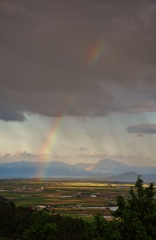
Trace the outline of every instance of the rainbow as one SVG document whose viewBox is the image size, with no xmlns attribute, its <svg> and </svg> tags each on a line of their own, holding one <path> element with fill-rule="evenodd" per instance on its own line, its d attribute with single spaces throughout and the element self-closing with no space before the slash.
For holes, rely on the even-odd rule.
<svg viewBox="0 0 156 240">
<path fill-rule="evenodd" d="M 46 161 L 47 156 L 52 154 L 57 142 L 59 135 L 63 126 L 65 122 L 66 117 L 69 113 L 75 102 L 75 101 L 72 96 L 66 99 L 63 110 L 61 111 L 60 112 L 56 118 L 56 120 L 52 127 L 52 128 L 43 145 L 41 148 L 40 157 L 41 155 L 40 162 L 38 168 L 39 169 L 36 175 L 37 178 L 44 178 L 46 175 L 46 168 L 47 170 L 50 163 L 51 162 Z"/>
<path fill-rule="evenodd" d="M 106 44 L 103 42 L 105 41 L 100 40 L 96 41 L 94 44 L 93 43 L 90 47 L 87 53 L 87 55 L 85 59 L 85 64 L 90 67 L 92 67 L 96 66 L 99 61 L 101 58 L 106 49 Z"/>
</svg>

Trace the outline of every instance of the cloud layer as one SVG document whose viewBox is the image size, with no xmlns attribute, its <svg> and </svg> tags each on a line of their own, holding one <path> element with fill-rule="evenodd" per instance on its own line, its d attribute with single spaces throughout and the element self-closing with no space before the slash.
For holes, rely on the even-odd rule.
<svg viewBox="0 0 156 240">
<path fill-rule="evenodd" d="M 39 161 L 43 161 L 43 159 L 46 159 L 48 161 L 54 161 L 56 158 L 61 160 L 65 158 L 69 159 L 68 160 L 69 162 L 70 158 L 73 158 L 79 159 L 81 160 L 82 158 L 89 159 L 116 159 L 120 160 L 131 159 L 135 159 L 135 156 L 129 155 L 120 154 L 108 153 L 89 152 L 90 153 L 81 153 L 75 156 L 74 155 L 62 156 L 55 156 L 44 154 L 34 154 L 29 152 L 23 151 L 12 154 L 8 153 L 1 153 L 0 156 L 0 160 L 5 162 L 20 161 L 34 161 L 32 162 Z"/>
<path fill-rule="evenodd" d="M 141 124 L 137 125 L 134 125 L 127 127 L 127 131 L 130 133 L 146 134 L 156 134 L 156 124 Z"/>
<path fill-rule="evenodd" d="M 115 112 L 124 113 L 128 112 L 135 113 L 156 110 L 155 98 L 156 76 L 156 33 L 155 29 L 156 15 L 156 2 L 152 0 L 146 0 L 126 1 L 122 0 L 104 1 L 82 0 L 78 1 L 66 0 L 68 1 L 60 0 L 56 1 L 52 0 L 42 1 L 7 0 L 0 3 L 0 32 L 1 36 L 0 43 L 0 60 L 1 64 L 0 75 L 1 86 L 0 91 L 0 119 L 6 121 L 25 121 L 23 113 L 27 112 L 32 113 L 36 113 L 47 116 L 56 116 L 63 114 L 77 116 L 103 116 L 110 112 Z M 98 58 L 98 43 L 104 44 Z"/>
</svg>

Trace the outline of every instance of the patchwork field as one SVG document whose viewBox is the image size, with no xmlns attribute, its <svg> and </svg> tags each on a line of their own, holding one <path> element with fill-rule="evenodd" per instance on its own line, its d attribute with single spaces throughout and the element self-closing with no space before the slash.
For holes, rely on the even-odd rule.
<svg viewBox="0 0 156 240">
<path fill-rule="evenodd" d="M 127 197 L 130 186 L 133 186 L 133 184 L 113 184 L 101 182 L 74 181 L 70 180 L 70 181 L 54 179 L 43 180 L 31 179 L 19 180 L 21 179 L 14 179 L 12 180 L 0 180 L 0 195 L 12 201 L 17 205 L 26 206 L 31 206 L 35 208 L 41 209 L 45 209 L 57 213 L 79 217 L 88 218 L 94 214 L 98 211 L 102 212 L 105 217 L 110 217 L 112 209 L 116 206 L 116 200 L 117 194 L 121 194 Z"/>
</svg>

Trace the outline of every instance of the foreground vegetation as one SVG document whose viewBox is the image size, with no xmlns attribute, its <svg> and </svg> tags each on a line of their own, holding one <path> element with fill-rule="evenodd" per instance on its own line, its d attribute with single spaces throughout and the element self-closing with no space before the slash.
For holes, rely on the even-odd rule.
<svg viewBox="0 0 156 240">
<path fill-rule="evenodd" d="M 121 195 L 117 195 L 117 201 L 118 209 L 112 213 L 114 219 L 111 221 L 106 220 L 101 213 L 96 213 L 92 222 L 85 221 L 81 218 L 75 218 L 41 210 L 36 210 L 31 207 L 17 206 L 11 201 L 6 201 L 2 198 L 0 202 L 0 240 L 29 240 L 27 239 L 36 240 L 126 240 L 156 240 L 156 203 L 154 197 L 154 185 L 151 183 L 148 187 L 144 188 L 142 179 L 139 177 L 134 187 L 131 187 L 129 191 L 129 196 L 125 198 Z"/>
</svg>

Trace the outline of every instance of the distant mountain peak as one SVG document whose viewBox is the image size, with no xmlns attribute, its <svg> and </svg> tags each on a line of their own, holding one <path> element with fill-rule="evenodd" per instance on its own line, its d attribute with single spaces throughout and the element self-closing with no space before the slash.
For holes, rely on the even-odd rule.
<svg viewBox="0 0 156 240">
<path fill-rule="evenodd" d="M 93 169 L 93 165 L 89 166 L 88 166 L 84 169 L 87 171 L 91 171 Z"/>
<path fill-rule="evenodd" d="M 121 175 L 126 173 L 127 178 L 129 176 L 136 179 L 136 175 L 151 174 L 151 178 L 152 178 L 152 174 L 156 174 L 156 167 L 146 167 L 130 166 L 118 161 L 111 159 L 103 159 L 93 164 L 89 163 L 85 163 L 69 164 L 59 161 L 43 162 L 29 162 L 24 160 L 22 161 L 16 162 L 12 162 L 0 163 L 0 178 L 10 178 L 14 177 L 19 178 L 23 177 L 22 178 L 26 177 L 31 178 L 35 176 L 38 172 L 42 172 L 42 168 L 46 175 L 45 177 L 81 177 L 89 177 L 93 176 L 102 177 L 108 176 L 119 175 L 121 174 L 120 179 L 121 179 L 125 177 Z"/>
</svg>

